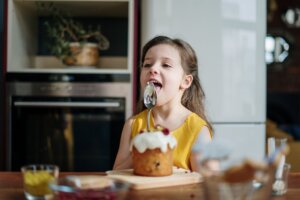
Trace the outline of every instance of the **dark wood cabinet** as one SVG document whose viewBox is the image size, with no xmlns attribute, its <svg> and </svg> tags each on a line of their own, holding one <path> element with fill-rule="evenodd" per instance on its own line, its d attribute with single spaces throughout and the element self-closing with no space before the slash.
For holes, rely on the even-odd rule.
<svg viewBox="0 0 300 200">
<path fill-rule="evenodd" d="M 290 0 L 281 1 L 279 0 L 268 0 L 268 5 L 267 28 L 267 34 L 271 34 L 275 36 L 281 36 L 287 40 L 290 44 L 290 52 L 288 57 L 283 63 L 279 64 L 274 64 L 268 65 L 267 70 L 267 84 L 268 92 L 291 93 L 300 93 L 300 27 L 296 27 L 290 26 L 281 19 L 288 9 L 300 9 L 300 1 Z"/>
<path fill-rule="evenodd" d="M 4 81 L 4 48 L 4 0 L 0 0 L 0 169 L 1 171 L 4 167 L 4 162 L 3 164 L 4 156 L 4 148 L 3 150 L 4 144 L 4 131 L 5 133 L 4 124 L 4 84 L 5 86 Z"/>
</svg>

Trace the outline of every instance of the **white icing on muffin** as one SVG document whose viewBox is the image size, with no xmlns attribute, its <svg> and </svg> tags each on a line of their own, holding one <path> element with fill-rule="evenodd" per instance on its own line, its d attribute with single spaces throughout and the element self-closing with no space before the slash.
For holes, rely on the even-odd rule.
<svg viewBox="0 0 300 200">
<path fill-rule="evenodd" d="M 165 153 L 168 149 L 168 145 L 172 150 L 177 144 L 176 138 L 173 135 L 169 134 L 164 134 L 164 133 L 160 131 L 156 131 L 154 132 L 144 132 L 137 135 L 132 139 L 130 146 L 130 151 L 132 151 L 133 146 L 136 148 L 139 153 L 144 153 L 147 149 L 151 149 L 152 150 L 158 148 L 163 152 Z"/>
</svg>

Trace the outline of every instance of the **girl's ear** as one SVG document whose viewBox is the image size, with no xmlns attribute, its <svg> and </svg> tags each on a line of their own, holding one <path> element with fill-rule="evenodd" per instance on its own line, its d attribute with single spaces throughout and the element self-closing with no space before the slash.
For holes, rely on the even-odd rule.
<svg viewBox="0 0 300 200">
<path fill-rule="evenodd" d="M 185 75 L 185 77 L 184 77 L 180 86 L 181 89 L 186 89 L 190 87 L 192 83 L 193 79 L 193 77 L 190 73 L 190 75 Z"/>
</svg>

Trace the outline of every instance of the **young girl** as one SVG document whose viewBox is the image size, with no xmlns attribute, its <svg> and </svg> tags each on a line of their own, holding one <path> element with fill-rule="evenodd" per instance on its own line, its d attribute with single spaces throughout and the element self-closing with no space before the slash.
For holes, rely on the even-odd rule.
<svg viewBox="0 0 300 200">
<path fill-rule="evenodd" d="M 177 140 L 177 146 L 174 150 L 173 157 L 175 166 L 195 171 L 197 169 L 196 156 L 192 149 L 196 146 L 203 145 L 211 140 L 211 126 L 205 117 L 203 104 L 204 94 L 198 78 L 198 67 L 196 54 L 190 45 L 184 41 L 179 39 L 174 39 L 164 36 L 157 36 L 151 40 L 143 47 L 141 60 L 142 64 L 140 78 L 142 92 L 149 81 L 154 83 L 157 95 L 157 102 L 151 113 L 152 127 L 158 124 L 169 129 Z M 138 134 L 140 130 L 146 129 L 147 111 L 143 105 L 142 98 L 138 104 L 138 114 L 132 117 L 126 121 L 123 129 L 118 152 L 113 169 L 124 169 L 132 167 L 132 163 L 131 156 L 129 151 L 131 138 Z"/>
</svg>

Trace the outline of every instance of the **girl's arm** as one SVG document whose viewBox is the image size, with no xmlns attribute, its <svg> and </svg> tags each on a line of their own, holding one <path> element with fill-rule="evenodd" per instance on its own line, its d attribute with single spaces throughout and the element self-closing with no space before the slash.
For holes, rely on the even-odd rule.
<svg viewBox="0 0 300 200">
<path fill-rule="evenodd" d="M 199 152 L 200 152 L 203 147 L 212 140 L 210 132 L 208 128 L 209 127 L 204 126 L 200 131 L 196 140 L 192 148 L 191 157 L 190 155 L 190 160 L 192 171 L 199 171 L 198 165 L 199 166 L 198 160 L 199 156 L 201 156 Z"/>
<path fill-rule="evenodd" d="M 123 169 L 127 169 L 132 167 L 132 161 L 130 152 L 130 148 L 131 130 L 131 125 L 133 120 L 132 119 L 128 119 L 125 123 L 123 128 L 119 146 L 119 149 L 114 163 L 113 170 Z"/>
</svg>

